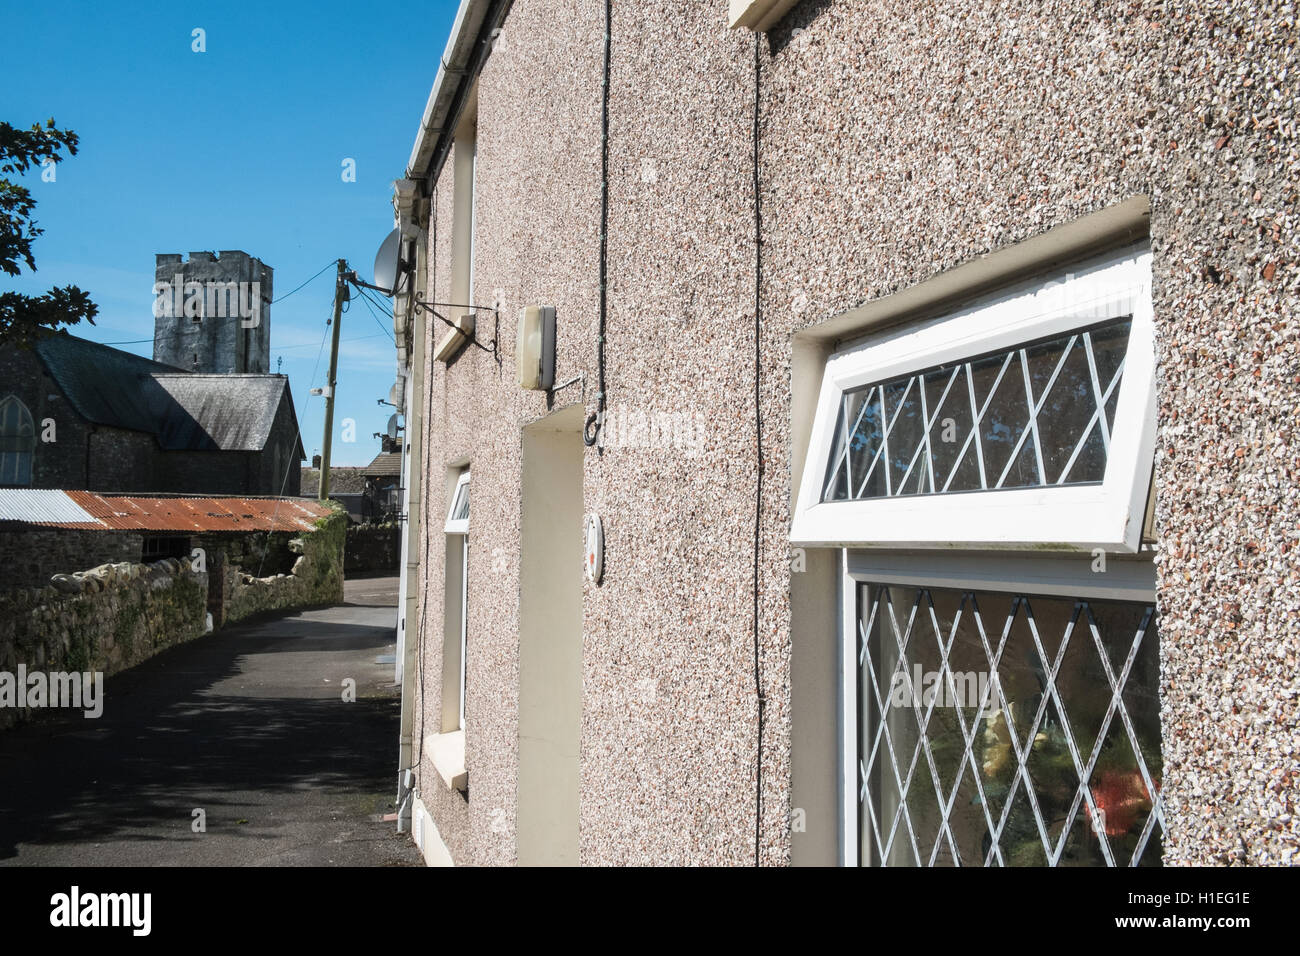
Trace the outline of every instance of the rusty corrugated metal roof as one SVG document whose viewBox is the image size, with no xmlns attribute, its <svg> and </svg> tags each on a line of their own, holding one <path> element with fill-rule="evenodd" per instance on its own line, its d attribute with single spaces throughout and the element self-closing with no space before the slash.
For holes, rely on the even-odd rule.
<svg viewBox="0 0 1300 956">
<path fill-rule="evenodd" d="M 0 504 L 0 520 L 55 527 L 98 528 L 113 530 L 175 532 L 311 531 L 318 519 L 330 513 L 329 508 L 316 502 L 293 498 L 274 498 L 105 496 L 86 491 L 47 491 L 15 488 L 3 497 L 7 504 Z"/>
</svg>

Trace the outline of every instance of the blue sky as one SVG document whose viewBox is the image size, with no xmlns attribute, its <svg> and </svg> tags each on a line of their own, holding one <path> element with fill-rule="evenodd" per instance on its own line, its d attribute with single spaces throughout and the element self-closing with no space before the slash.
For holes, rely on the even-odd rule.
<svg viewBox="0 0 1300 956">
<path fill-rule="evenodd" d="M 377 247 L 392 227 L 391 182 L 402 174 L 457 6 L 454 0 L 369 5 L 356 3 L 188 3 L 184 4 L 20 3 L 5 0 L 0 118 L 22 128 L 51 117 L 80 136 L 79 154 L 58 165 L 54 184 L 28 175 L 43 236 L 34 245 L 38 271 L 4 281 L 5 287 L 32 294 L 71 283 L 87 290 L 100 309 L 95 326 L 74 326 L 71 333 L 150 356 L 155 252 L 242 249 L 273 267 L 277 298 L 341 256 L 368 281 Z M 333 459 L 339 465 L 366 464 L 379 449 L 372 433 L 382 431 L 393 409 L 376 403 L 387 396 L 396 375 L 390 312 L 379 321 L 355 298 L 342 322 Z M 320 352 L 332 301 L 332 269 L 271 309 L 271 371 L 288 373 L 307 455 L 320 450 L 324 401 L 307 393 L 325 379 L 329 351 Z M 192 51 L 194 28 L 206 31 L 206 53 Z M 356 182 L 343 182 L 343 160 L 356 162 Z M 342 423 L 355 419 L 355 442 L 342 441 Z"/>
</svg>

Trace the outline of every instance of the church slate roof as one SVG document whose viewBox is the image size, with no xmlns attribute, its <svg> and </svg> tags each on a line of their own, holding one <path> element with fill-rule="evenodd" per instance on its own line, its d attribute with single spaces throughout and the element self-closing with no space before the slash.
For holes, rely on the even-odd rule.
<svg viewBox="0 0 1300 956">
<path fill-rule="evenodd" d="M 288 377 L 269 374 L 203 374 L 179 372 L 172 374 L 153 373 L 150 377 L 167 398 L 158 402 L 161 410 L 158 440 L 165 449 L 200 449 L 235 451 L 259 451 L 267 444 L 281 402 L 288 400 Z"/>
<path fill-rule="evenodd" d="M 147 379 L 153 372 L 178 373 L 182 370 L 123 351 L 66 334 L 56 334 L 39 339 L 34 348 L 42 363 L 78 413 L 92 423 L 152 433 L 156 431 L 154 414 L 147 399 Z"/>
<path fill-rule="evenodd" d="M 164 450 L 260 451 L 266 447 L 281 403 L 287 403 L 297 429 L 287 377 L 273 374 L 202 374 L 189 372 L 97 343 L 64 334 L 48 336 L 34 346 L 42 363 L 78 413 L 92 423 L 150 433 Z M 299 438 L 297 452 L 300 461 L 304 455 Z"/>
</svg>

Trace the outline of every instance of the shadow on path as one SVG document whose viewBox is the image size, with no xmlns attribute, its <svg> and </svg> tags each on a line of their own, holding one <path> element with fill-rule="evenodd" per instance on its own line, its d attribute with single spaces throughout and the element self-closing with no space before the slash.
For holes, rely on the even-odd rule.
<svg viewBox="0 0 1300 956">
<path fill-rule="evenodd" d="M 90 721 L 76 711 L 51 715 L 0 735 L 0 862 L 74 862 L 70 854 L 41 852 L 67 843 L 82 864 L 132 862 L 266 863 L 287 852 L 289 863 L 355 837 L 354 829 L 391 804 L 400 703 L 392 684 L 391 665 L 376 664 L 375 657 L 393 649 L 392 608 L 344 606 L 282 616 L 226 629 L 172 649 L 105 681 L 103 717 Z M 186 844 L 140 859 L 140 842 L 161 847 L 173 842 Z M 205 810 L 207 833 L 193 832 L 194 809 Z M 356 702 L 343 701 L 343 679 L 356 680 Z M 114 841 L 133 845 L 114 852 Z"/>
</svg>

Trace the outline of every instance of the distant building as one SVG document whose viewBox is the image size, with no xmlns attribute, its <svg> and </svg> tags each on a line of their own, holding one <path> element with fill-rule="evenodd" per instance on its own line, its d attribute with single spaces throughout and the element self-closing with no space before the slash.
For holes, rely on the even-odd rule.
<svg viewBox="0 0 1300 956">
<path fill-rule="evenodd" d="M 374 503 L 368 489 L 363 467 L 345 466 L 330 468 L 329 499 L 339 502 L 346 508 L 351 521 L 358 524 L 368 522 L 374 514 Z M 300 497 L 315 499 L 318 495 L 320 483 L 320 467 L 301 467 Z"/>
<path fill-rule="evenodd" d="M 376 517 L 389 516 L 398 513 L 401 505 L 401 471 L 402 455 L 397 452 L 385 452 L 376 456 L 369 465 L 361 469 L 366 479 L 367 490 L 374 502 Z"/>
<path fill-rule="evenodd" d="M 170 557 L 191 561 L 193 547 L 204 547 L 211 573 L 218 554 L 235 555 L 247 564 L 246 572 L 258 576 L 290 573 L 300 553 L 288 546 L 289 537 L 312 532 L 316 522 L 332 513 L 328 506 L 286 498 L 107 496 L 80 490 L 0 489 L 0 590 L 16 587 L 44 587 L 55 573 L 73 573 L 106 563 L 147 563 Z M 210 598 L 220 604 L 220 578 L 210 576 Z"/>
<path fill-rule="evenodd" d="M 107 492 L 248 495 L 299 494 L 299 463 L 304 457 L 287 376 L 270 374 L 196 374 L 64 333 L 40 341 L 30 350 L 0 348 L 0 486 L 75 489 Z"/>
<path fill-rule="evenodd" d="M 268 374 L 273 268 L 239 250 L 219 252 L 156 255 L 153 360 L 63 333 L 44 338 L 30 350 L 0 347 L 0 487 L 58 488 L 130 493 L 298 495 L 303 451 L 287 376 Z"/>
<path fill-rule="evenodd" d="M 350 518 L 357 523 L 367 523 L 398 514 L 401 506 L 401 453 L 381 452 L 366 466 L 334 466 L 330 468 L 329 498 L 342 504 L 348 511 Z M 313 467 L 302 467 L 299 496 L 306 498 L 316 498 L 320 485 L 319 455 L 313 459 Z"/>
</svg>

